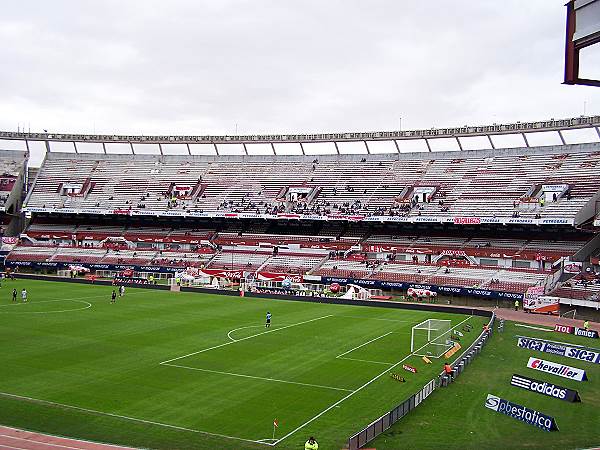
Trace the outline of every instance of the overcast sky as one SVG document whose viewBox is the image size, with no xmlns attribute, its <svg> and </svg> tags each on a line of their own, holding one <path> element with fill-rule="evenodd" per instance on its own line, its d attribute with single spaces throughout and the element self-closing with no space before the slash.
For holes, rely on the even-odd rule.
<svg viewBox="0 0 600 450">
<path fill-rule="evenodd" d="M 18 126 L 34 131 L 154 134 L 227 134 L 238 133 L 395 130 L 410 129 L 571 117 L 583 114 L 600 114 L 600 88 L 561 85 L 564 66 L 565 0 L 441 0 L 421 1 L 395 0 L 209 0 L 72 0 L 4 1 L 0 18 L 0 130 L 16 130 Z M 583 69 L 600 76 L 600 56 Z"/>
</svg>

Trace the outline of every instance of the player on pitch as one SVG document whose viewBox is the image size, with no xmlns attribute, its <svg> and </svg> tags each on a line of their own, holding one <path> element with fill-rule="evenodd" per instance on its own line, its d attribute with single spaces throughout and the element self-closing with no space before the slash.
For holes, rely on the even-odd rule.
<svg viewBox="0 0 600 450">
<path fill-rule="evenodd" d="M 271 318 L 272 316 L 270 312 L 267 312 L 266 315 L 266 319 L 265 328 L 270 328 L 271 322 Z"/>
</svg>

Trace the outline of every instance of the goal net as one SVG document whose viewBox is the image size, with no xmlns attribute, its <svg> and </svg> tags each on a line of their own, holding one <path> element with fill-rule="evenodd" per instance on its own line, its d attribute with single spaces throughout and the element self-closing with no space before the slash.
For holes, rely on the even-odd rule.
<svg viewBox="0 0 600 450">
<path fill-rule="evenodd" d="M 451 338 L 451 320 L 428 319 L 412 327 L 411 338 L 411 352 L 418 356 L 424 356 L 438 358 L 448 351 L 454 344 Z"/>
</svg>

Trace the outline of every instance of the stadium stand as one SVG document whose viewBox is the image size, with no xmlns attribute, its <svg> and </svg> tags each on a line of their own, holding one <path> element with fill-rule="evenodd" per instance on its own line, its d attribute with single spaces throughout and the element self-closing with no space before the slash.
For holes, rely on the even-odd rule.
<svg viewBox="0 0 600 450">
<path fill-rule="evenodd" d="M 492 156 L 486 151 L 468 151 L 459 159 L 454 152 L 431 155 L 402 154 L 394 155 L 375 155 L 361 159 L 351 155 L 326 156 L 316 159 L 292 156 L 285 159 L 270 157 L 229 157 L 125 155 L 78 155 L 50 152 L 42 167 L 27 202 L 28 209 L 78 210 L 83 212 L 96 210 L 115 211 L 122 214 L 209 214 L 243 213 L 248 214 L 336 215 L 370 217 L 404 217 L 418 221 L 440 221 L 449 217 L 563 220 L 573 224 L 577 215 L 598 191 L 596 172 L 600 159 L 600 151 L 575 145 L 560 147 L 556 151 L 540 148 L 528 149 L 526 153 L 517 149 L 498 151 Z"/>
<path fill-rule="evenodd" d="M 305 155 L 302 140 L 362 140 L 367 150 L 374 140 L 453 137 L 460 147 L 459 136 L 486 136 L 494 148 L 491 133 L 520 133 L 598 126 L 599 117 L 472 128 L 333 135 L 263 136 L 243 137 L 150 137 L 134 136 L 24 135 L 25 139 L 48 139 L 49 150 L 54 140 L 72 141 L 76 153 L 48 152 L 28 192 L 23 210 L 32 218 L 7 260 L 10 265 L 28 267 L 62 267 L 68 263 L 173 271 L 188 267 L 234 271 L 239 274 L 265 273 L 359 280 L 458 287 L 523 294 L 529 287 L 556 285 L 555 274 L 574 255 L 586 249 L 594 235 L 593 220 L 598 217 L 600 150 L 598 143 L 572 143 L 546 147 L 527 147 L 417 153 L 401 153 L 396 141 L 398 153 Z M 249 156 L 245 145 L 272 139 L 272 149 L 291 138 L 304 154 L 289 156 Z M 159 140 L 160 154 L 135 155 L 133 143 Z M 220 144 L 242 139 L 245 155 L 219 155 Z M 189 155 L 163 155 L 162 146 L 185 140 Z M 77 142 L 98 142 L 105 153 L 77 154 Z M 106 154 L 106 147 L 114 142 L 129 143 L 133 154 Z M 192 155 L 190 148 L 196 142 L 213 145 L 217 155 Z"/>
</svg>

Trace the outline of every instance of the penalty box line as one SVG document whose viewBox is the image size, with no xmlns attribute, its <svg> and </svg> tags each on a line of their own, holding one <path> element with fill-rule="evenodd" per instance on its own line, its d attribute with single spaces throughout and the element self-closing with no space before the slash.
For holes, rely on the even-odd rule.
<svg viewBox="0 0 600 450">
<path fill-rule="evenodd" d="M 339 388 L 337 387 L 322 385 L 307 383 L 263 377 L 243 374 L 234 373 L 194 367 L 167 363 L 163 363 L 164 366 L 174 367 L 191 370 L 204 372 L 224 375 L 258 380 L 281 383 L 298 385 L 303 386 L 325 389 L 348 392 L 352 392 L 352 389 Z"/>
<path fill-rule="evenodd" d="M 270 446 L 275 445 L 272 443 L 263 442 L 265 439 L 255 440 L 233 436 L 193 429 L 185 427 L 174 425 L 143 419 L 95 410 L 51 401 L 13 394 L 4 392 L 0 392 L 0 396 L 40 404 L 61 408 L 84 412 L 96 415 L 105 416 L 151 425 L 177 430 L 190 432 L 210 436 L 227 439 L 255 443 Z"/>
<path fill-rule="evenodd" d="M 358 388 L 325 409 L 307 421 L 274 442 L 273 445 L 276 445 L 314 421 L 325 414 L 368 386 L 378 379 L 392 370 L 429 344 L 427 343 L 409 354 L 401 360 L 387 368 L 382 372 Z M 468 320 L 469 320 L 473 317 L 472 315 L 450 328 L 450 331 L 458 327 Z"/>
<path fill-rule="evenodd" d="M 292 327 L 331 317 L 333 317 L 333 314 L 323 316 L 307 320 L 278 328 L 271 329 L 269 330 L 232 341 L 227 342 L 207 348 L 194 352 L 174 358 L 163 361 L 158 364 L 162 365 L 166 365 L 169 363 L 191 356 L 205 352 L 239 342 L 256 337 L 264 335 L 270 333 L 283 330 Z"/>
</svg>

